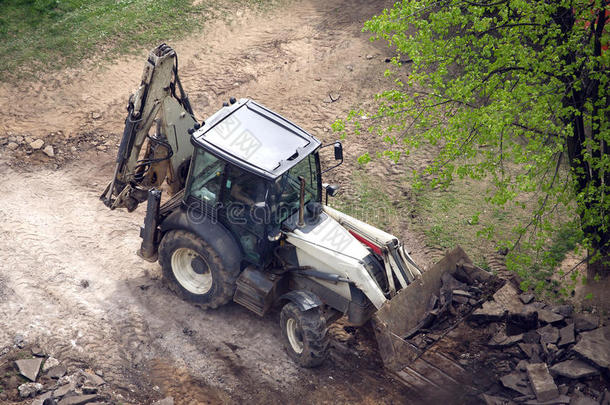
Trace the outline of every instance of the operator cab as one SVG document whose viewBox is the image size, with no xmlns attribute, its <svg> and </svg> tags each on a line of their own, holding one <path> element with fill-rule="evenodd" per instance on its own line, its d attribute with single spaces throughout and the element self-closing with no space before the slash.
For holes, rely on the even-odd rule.
<svg viewBox="0 0 610 405">
<path fill-rule="evenodd" d="M 300 203 L 300 178 L 304 178 L 304 202 L 310 217 L 320 214 L 322 193 L 320 162 L 317 152 L 321 146 L 320 141 L 284 118 L 249 99 L 242 99 L 230 105 L 226 106 L 210 117 L 204 125 L 192 134 L 191 141 L 195 148 L 185 189 L 185 202 L 191 214 L 204 215 L 220 222 L 236 236 L 247 261 L 253 264 L 265 266 L 264 258 L 270 261 L 273 236 L 278 235 L 281 225 L 289 218 L 298 214 Z"/>
</svg>

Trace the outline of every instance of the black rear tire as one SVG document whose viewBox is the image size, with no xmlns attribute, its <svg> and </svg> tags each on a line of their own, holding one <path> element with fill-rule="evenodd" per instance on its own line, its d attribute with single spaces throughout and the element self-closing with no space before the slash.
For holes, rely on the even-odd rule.
<svg viewBox="0 0 610 405">
<path fill-rule="evenodd" d="M 232 300 L 236 286 L 236 280 L 239 275 L 239 269 L 229 269 L 225 267 L 219 255 L 212 246 L 203 239 L 189 232 L 181 230 L 174 230 L 165 234 L 159 246 L 159 261 L 162 267 L 164 277 L 169 288 L 182 298 L 188 301 L 192 302 L 205 309 L 210 308 L 216 308 L 227 303 Z"/>
<path fill-rule="evenodd" d="M 328 331 L 325 319 L 319 308 L 313 308 L 306 311 L 301 311 L 294 303 L 289 302 L 282 309 L 280 315 L 280 326 L 284 342 L 288 355 L 299 365 L 303 367 L 310 368 L 320 366 L 328 356 L 329 346 L 329 342 Z"/>
</svg>

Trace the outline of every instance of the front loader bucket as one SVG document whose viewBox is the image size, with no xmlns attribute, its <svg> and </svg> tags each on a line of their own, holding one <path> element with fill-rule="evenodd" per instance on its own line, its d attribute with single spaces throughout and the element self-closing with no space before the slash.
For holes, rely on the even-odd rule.
<svg viewBox="0 0 610 405">
<path fill-rule="evenodd" d="M 385 303 L 373 317 L 373 325 L 378 343 L 379 352 L 386 368 L 408 386 L 425 397 L 430 398 L 430 390 L 439 395 L 443 392 L 452 395 L 455 400 L 456 389 L 463 393 L 465 388 L 470 386 L 470 380 L 467 372 L 436 344 L 423 350 L 405 338 L 410 336 L 421 327 L 422 323 L 430 314 L 428 303 L 440 294 L 443 273 L 455 274 L 460 269 L 467 268 L 471 276 L 483 283 L 492 281 L 489 273 L 472 265 L 472 261 L 461 248 L 457 247 L 447 254 L 444 258 Z"/>
</svg>

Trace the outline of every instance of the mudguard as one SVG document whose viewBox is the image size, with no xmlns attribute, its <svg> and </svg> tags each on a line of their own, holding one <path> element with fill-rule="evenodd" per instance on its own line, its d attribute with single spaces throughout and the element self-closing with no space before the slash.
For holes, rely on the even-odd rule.
<svg viewBox="0 0 610 405">
<path fill-rule="evenodd" d="M 291 291 L 283 295 L 278 298 L 277 302 L 286 301 L 290 301 L 294 303 L 302 311 L 307 311 L 307 310 L 321 306 L 323 304 L 320 298 L 316 295 L 308 291 L 300 290 L 296 291 Z"/>
<path fill-rule="evenodd" d="M 228 269 L 240 268 L 243 256 L 242 252 L 239 245 L 229 231 L 219 222 L 204 216 L 197 217 L 197 221 L 192 221 L 184 207 L 179 207 L 166 217 L 159 226 L 162 235 L 172 230 L 184 230 L 193 233 L 211 245 L 221 258 L 224 266 Z"/>
</svg>

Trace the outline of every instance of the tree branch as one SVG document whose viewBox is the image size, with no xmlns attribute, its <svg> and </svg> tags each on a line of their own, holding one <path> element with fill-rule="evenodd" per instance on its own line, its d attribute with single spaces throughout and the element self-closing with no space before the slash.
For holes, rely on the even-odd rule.
<svg viewBox="0 0 610 405">
<path fill-rule="evenodd" d="M 524 71 L 529 70 L 522 67 L 504 67 L 502 68 L 494 69 L 493 71 L 489 72 L 487 76 L 483 79 L 482 78 L 482 82 L 485 82 L 495 74 L 499 74 L 506 73 L 506 72 L 519 70 Z"/>
<path fill-rule="evenodd" d="M 472 33 L 478 37 L 480 37 L 490 32 L 505 28 L 511 28 L 521 26 L 535 26 L 546 27 L 546 25 L 539 24 L 535 23 L 517 23 L 513 24 L 506 24 L 499 26 L 493 27 L 484 31 L 478 32 L 474 32 Z"/>
<path fill-rule="evenodd" d="M 473 2 L 465 0 L 462 0 L 462 2 L 472 6 L 483 7 L 489 7 L 498 5 L 503 4 L 508 2 L 508 0 L 501 0 L 494 3 L 483 3 Z"/>
</svg>

